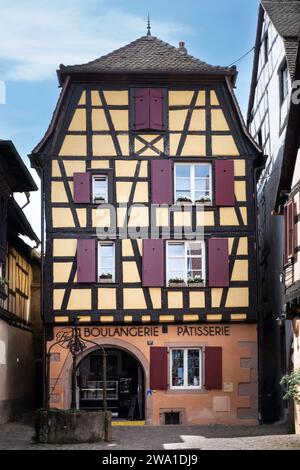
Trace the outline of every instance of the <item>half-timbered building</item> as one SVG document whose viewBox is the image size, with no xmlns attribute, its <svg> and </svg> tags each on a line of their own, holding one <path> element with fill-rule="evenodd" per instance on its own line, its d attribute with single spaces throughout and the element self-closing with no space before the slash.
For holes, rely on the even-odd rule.
<svg viewBox="0 0 300 470">
<path fill-rule="evenodd" d="M 46 231 L 44 314 L 48 350 L 52 345 L 50 369 L 50 406 L 69 408 L 71 401 L 71 358 L 67 350 L 53 343 L 70 329 L 74 318 L 79 320 L 82 337 L 92 341 L 77 360 L 78 408 L 96 408 L 102 405 L 101 345 L 107 352 L 108 405 L 115 417 L 143 420 L 153 425 L 173 423 L 256 423 L 258 419 L 257 348 L 257 328 L 258 310 L 256 272 L 255 168 L 260 154 L 259 148 L 246 131 L 234 93 L 236 69 L 211 66 L 189 55 L 183 43 L 176 48 L 148 34 L 114 52 L 83 65 L 61 66 L 58 72 L 61 94 L 48 131 L 32 153 L 31 162 L 42 177 Z"/>
<path fill-rule="evenodd" d="M 36 191 L 37 187 L 29 171 L 11 141 L 0 140 L 0 423 L 6 422 L 20 414 L 30 410 L 40 404 L 37 395 L 42 390 L 38 386 L 38 376 L 41 384 L 42 357 L 41 338 L 42 323 L 40 316 L 40 257 L 23 238 L 26 237 L 38 246 L 39 240 L 21 208 L 13 197 L 18 193 L 26 193 L 29 201 L 30 191 Z"/>
</svg>

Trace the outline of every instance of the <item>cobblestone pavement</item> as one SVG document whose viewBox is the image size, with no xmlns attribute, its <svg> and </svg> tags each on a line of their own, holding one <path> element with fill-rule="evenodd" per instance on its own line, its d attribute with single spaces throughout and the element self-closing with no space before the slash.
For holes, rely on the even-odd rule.
<svg viewBox="0 0 300 470">
<path fill-rule="evenodd" d="M 207 426 L 196 426 L 192 427 L 184 426 L 152 427 L 148 426 L 140 427 L 113 427 L 113 442 L 108 443 L 65 445 L 45 445 L 32 443 L 31 439 L 33 435 L 32 419 L 27 418 L 20 421 L 10 423 L 0 426 L 0 449 L 49 450 L 63 450 L 67 449 L 86 450 L 134 450 L 143 449 L 147 450 L 172 449 L 231 450 L 300 450 L 300 436 L 291 435 L 286 425 L 268 425 L 245 427 Z"/>
</svg>

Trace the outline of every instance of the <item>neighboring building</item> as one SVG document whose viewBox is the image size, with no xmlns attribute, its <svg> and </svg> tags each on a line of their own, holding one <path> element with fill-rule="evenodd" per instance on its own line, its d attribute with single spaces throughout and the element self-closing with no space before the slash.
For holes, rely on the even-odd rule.
<svg viewBox="0 0 300 470">
<path fill-rule="evenodd" d="M 107 55 L 87 64 L 74 66 L 61 66 L 58 74 L 62 92 L 48 132 L 31 154 L 32 165 L 42 177 L 45 200 L 46 238 L 44 304 L 47 350 L 51 347 L 50 388 L 50 406 L 69 409 L 71 401 L 71 357 L 67 350 L 53 343 L 69 331 L 75 317 L 79 319 L 82 337 L 105 347 L 108 353 L 109 407 L 118 418 L 144 419 L 154 425 L 171 423 L 202 424 L 214 423 L 253 424 L 258 422 L 257 331 L 256 227 L 254 170 L 261 157 L 259 148 L 247 133 L 233 92 L 236 76 L 235 68 L 214 67 L 188 55 L 183 42 L 176 48 L 148 34 Z M 89 343 L 78 361 L 78 407 L 95 408 L 102 406 L 102 384 L 101 349 Z M 190 239 L 195 228 L 204 230 L 204 237 L 199 240 Z M 157 233 L 150 239 L 150 214 Z M 107 240 L 100 237 L 106 226 L 108 230 Z M 185 229 L 178 239 L 174 236 L 180 227 Z M 170 225 L 170 235 L 164 236 Z"/>
<path fill-rule="evenodd" d="M 291 339 L 290 328 L 280 321 L 284 310 L 284 287 L 282 281 L 282 266 L 284 239 L 284 229 L 283 220 L 272 215 L 280 175 L 288 115 L 290 91 L 294 70 L 300 21 L 300 1 L 277 1 L 261 1 L 259 13 L 253 73 L 247 123 L 251 134 L 262 147 L 267 159 L 265 169 L 261 174 L 258 186 L 258 217 L 260 284 L 261 288 L 262 310 L 261 321 L 259 325 L 261 402 L 262 421 L 273 422 L 283 417 L 284 413 L 280 383 L 281 376 L 286 372 L 288 357 L 287 353 Z"/>
<path fill-rule="evenodd" d="M 289 357 L 288 372 L 295 368 L 300 368 L 299 332 L 300 316 L 300 147 L 299 143 L 300 129 L 300 106 L 299 97 L 300 63 L 300 48 L 298 43 L 298 51 L 293 74 L 294 80 L 298 82 L 291 97 L 284 150 L 282 163 L 280 171 L 280 176 L 275 205 L 275 213 L 284 216 L 284 261 L 283 265 L 285 292 L 285 310 L 287 320 L 292 320 L 294 333 L 293 338 L 293 342 L 289 343 L 288 353 Z M 299 405 L 295 405 L 295 432 L 300 435 L 300 420 Z"/>
<path fill-rule="evenodd" d="M 36 252 L 21 239 L 20 235 L 28 237 L 38 245 L 39 241 L 23 212 L 13 197 L 14 193 L 24 193 L 29 197 L 29 192 L 37 190 L 37 186 L 11 141 L 0 140 L 0 423 L 6 422 L 21 413 L 32 409 L 37 404 L 35 390 L 36 386 L 35 373 L 38 368 L 38 359 L 42 359 L 41 338 L 38 333 L 41 325 L 39 297 L 40 299 L 40 258 Z M 33 321 L 36 326 L 33 331 L 32 325 Z"/>
</svg>

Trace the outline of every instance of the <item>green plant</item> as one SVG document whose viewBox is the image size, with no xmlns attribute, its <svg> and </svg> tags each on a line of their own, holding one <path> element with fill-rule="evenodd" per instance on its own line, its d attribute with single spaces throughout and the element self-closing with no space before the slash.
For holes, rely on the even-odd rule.
<svg viewBox="0 0 300 470">
<path fill-rule="evenodd" d="M 105 200 L 104 196 L 96 194 L 94 196 L 94 202 L 98 201 L 99 202 L 105 202 Z"/>
<path fill-rule="evenodd" d="M 177 198 L 177 202 L 185 202 L 192 203 L 192 200 L 190 198 L 182 196 L 180 196 Z"/>
<path fill-rule="evenodd" d="M 178 278 L 173 278 L 169 279 L 169 283 L 180 284 L 185 282 L 183 278 L 180 278 L 176 277 Z"/>
<path fill-rule="evenodd" d="M 206 197 L 202 197 L 196 200 L 195 202 L 198 203 L 209 203 L 211 202 L 211 198 L 208 196 L 204 196 Z"/>
<path fill-rule="evenodd" d="M 285 375 L 280 381 L 280 385 L 285 388 L 285 394 L 283 398 L 284 400 L 288 400 L 293 399 L 299 406 L 300 404 L 300 368 L 298 368 L 294 370 L 289 374 Z"/>
<path fill-rule="evenodd" d="M 100 275 L 100 279 L 112 279 L 112 274 L 110 273 L 103 273 Z"/>
<path fill-rule="evenodd" d="M 196 276 L 188 278 L 188 284 L 195 284 L 202 283 L 205 281 L 200 277 L 202 276 Z"/>
<path fill-rule="evenodd" d="M 6 278 L 2 277 L 0 277 L 0 287 L 6 287 L 4 286 L 9 284 L 9 282 Z"/>
</svg>

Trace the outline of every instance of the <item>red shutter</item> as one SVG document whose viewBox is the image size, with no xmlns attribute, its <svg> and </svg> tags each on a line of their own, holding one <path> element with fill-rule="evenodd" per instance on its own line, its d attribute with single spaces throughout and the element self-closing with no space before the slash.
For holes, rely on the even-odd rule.
<svg viewBox="0 0 300 470">
<path fill-rule="evenodd" d="M 172 160 L 151 160 L 151 200 L 152 204 L 164 204 L 173 205 L 173 181 Z"/>
<path fill-rule="evenodd" d="M 150 347 L 150 389 L 155 390 L 167 390 L 168 386 L 168 351 L 166 347 Z"/>
<path fill-rule="evenodd" d="M 295 219 L 295 204 L 293 199 L 286 204 L 285 209 L 285 263 L 287 263 L 289 259 L 293 257 L 295 253 L 295 234 L 296 230 Z"/>
<path fill-rule="evenodd" d="M 216 206 L 235 206 L 234 176 L 234 162 L 231 160 L 216 160 L 215 165 L 215 184 Z"/>
<path fill-rule="evenodd" d="M 150 117 L 149 106 L 149 88 L 141 88 L 139 89 L 135 89 L 134 95 L 135 103 L 135 112 L 134 129 L 138 130 L 139 129 L 149 129 L 149 121 Z"/>
<path fill-rule="evenodd" d="M 89 203 L 91 200 L 91 186 L 90 173 L 88 172 L 86 173 L 74 173 L 73 175 L 74 193 L 74 202 L 77 203 Z"/>
<path fill-rule="evenodd" d="M 229 254 L 228 243 L 228 239 L 214 238 L 209 239 L 208 245 L 209 267 L 209 287 L 229 287 L 229 267 L 228 258 Z"/>
<path fill-rule="evenodd" d="M 164 128 L 163 109 L 163 90 L 161 89 L 152 88 L 150 91 L 150 129 L 157 130 L 161 130 Z"/>
<path fill-rule="evenodd" d="M 77 283 L 85 283 L 96 282 L 96 240 L 92 239 L 79 239 L 77 243 Z"/>
<path fill-rule="evenodd" d="M 154 239 L 144 239 L 143 242 L 142 267 L 142 285 L 145 287 L 164 287 L 164 267 L 165 263 L 164 248 L 164 240 L 160 239 L 152 240 Z"/>
<path fill-rule="evenodd" d="M 205 388 L 208 390 L 222 390 L 222 347 L 205 347 Z"/>
</svg>

